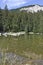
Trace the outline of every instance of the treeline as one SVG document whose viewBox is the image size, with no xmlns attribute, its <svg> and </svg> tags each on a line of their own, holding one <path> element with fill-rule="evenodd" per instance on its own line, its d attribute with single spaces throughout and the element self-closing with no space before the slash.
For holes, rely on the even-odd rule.
<svg viewBox="0 0 43 65">
<path fill-rule="evenodd" d="M 40 11 L 36 12 L 38 13 L 29 13 L 31 12 L 27 13 L 26 11 L 19 11 L 19 9 L 17 10 L 8 10 L 7 5 L 6 5 L 3 11 L 0 7 L 0 32 L 19 32 L 20 31 L 31 32 L 40 33 L 38 32 L 43 33 L 43 11 L 38 12 Z"/>
</svg>

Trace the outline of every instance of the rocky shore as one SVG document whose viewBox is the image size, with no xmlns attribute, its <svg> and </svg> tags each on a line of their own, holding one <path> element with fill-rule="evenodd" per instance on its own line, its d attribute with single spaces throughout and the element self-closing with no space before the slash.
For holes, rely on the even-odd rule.
<svg viewBox="0 0 43 65">
<path fill-rule="evenodd" d="M 37 65 L 35 64 L 39 65 L 43 65 L 43 60 L 29 60 L 29 59 L 15 54 L 16 53 L 10 53 L 12 52 L 8 53 L 4 53 L 0 52 L 0 65 Z"/>
</svg>

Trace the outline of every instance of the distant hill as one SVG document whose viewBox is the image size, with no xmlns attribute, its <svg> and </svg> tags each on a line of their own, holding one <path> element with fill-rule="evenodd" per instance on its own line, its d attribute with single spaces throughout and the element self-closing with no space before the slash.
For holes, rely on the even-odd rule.
<svg viewBox="0 0 43 65">
<path fill-rule="evenodd" d="M 23 31 L 30 32 L 35 32 L 39 33 L 39 32 L 43 33 L 43 6 L 37 5 L 29 5 L 31 6 L 26 6 L 16 9 L 8 10 L 6 7 L 4 10 L 0 9 L 0 32 L 19 32 Z"/>
<path fill-rule="evenodd" d="M 31 6 L 27 6 L 19 9 L 21 10 L 19 11 L 25 11 L 35 13 L 33 12 L 37 12 L 41 10 L 43 11 L 43 6 L 37 5 L 29 5 Z"/>
</svg>

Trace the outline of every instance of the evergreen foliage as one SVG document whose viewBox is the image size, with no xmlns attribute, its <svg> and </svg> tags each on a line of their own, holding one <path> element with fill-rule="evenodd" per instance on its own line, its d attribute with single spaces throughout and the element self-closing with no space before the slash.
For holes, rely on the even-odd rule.
<svg viewBox="0 0 43 65">
<path fill-rule="evenodd" d="M 6 5 L 4 10 L 3 11 L 0 7 L 0 32 L 17 32 L 22 31 L 29 32 L 42 33 L 43 33 L 43 11 L 39 11 L 41 12 L 38 11 L 37 13 L 30 13 L 32 12 L 27 13 L 26 11 L 19 11 L 19 9 L 15 10 L 8 10 L 7 5 Z"/>
</svg>

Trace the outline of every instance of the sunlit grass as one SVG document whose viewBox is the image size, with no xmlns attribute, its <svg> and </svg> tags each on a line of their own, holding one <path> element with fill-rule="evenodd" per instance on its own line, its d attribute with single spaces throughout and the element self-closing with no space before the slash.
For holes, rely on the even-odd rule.
<svg viewBox="0 0 43 65">
<path fill-rule="evenodd" d="M 17 54 L 24 55 L 24 52 L 30 52 L 30 51 L 35 53 L 38 54 L 42 54 L 43 56 L 43 35 L 23 35 L 25 36 L 14 37 L 10 37 L 12 36 L 6 37 L 6 38 L 2 36 L 1 38 L 0 36 L 0 52 L 2 48 L 3 52 L 13 52 Z"/>
</svg>

